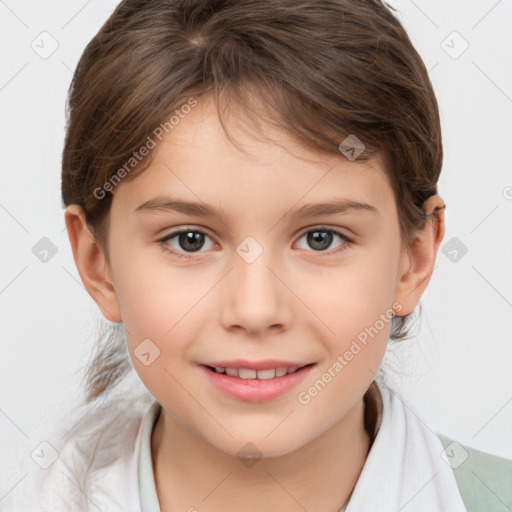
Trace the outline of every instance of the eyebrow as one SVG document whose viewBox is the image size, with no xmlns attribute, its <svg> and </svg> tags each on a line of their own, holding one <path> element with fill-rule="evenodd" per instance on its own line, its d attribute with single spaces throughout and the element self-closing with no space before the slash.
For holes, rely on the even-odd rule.
<svg viewBox="0 0 512 512">
<path fill-rule="evenodd" d="M 134 212 L 148 213 L 159 212 L 178 212 L 186 215 L 202 217 L 214 216 L 219 218 L 223 218 L 224 212 L 202 202 L 190 202 L 178 200 L 167 197 L 156 197 L 146 201 L 137 207 Z M 328 215 L 341 214 L 355 211 L 379 214 L 377 208 L 367 203 L 345 199 L 336 199 L 328 202 L 313 204 L 307 203 L 293 213 L 295 216 L 302 217 Z"/>
</svg>

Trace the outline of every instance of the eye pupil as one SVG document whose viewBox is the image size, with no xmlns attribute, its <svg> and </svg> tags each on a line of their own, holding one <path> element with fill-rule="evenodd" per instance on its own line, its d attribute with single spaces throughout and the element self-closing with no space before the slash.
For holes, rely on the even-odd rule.
<svg viewBox="0 0 512 512">
<path fill-rule="evenodd" d="M 319 250 L 325 250 L 331 245 L 333 236 L 331 232 L 324 230 L 320 231 L 312 231 L 307 235 L 308 243 L 313 248 Z"/>
<path fill-rule="evenodd" d="M 179 235 L 179 243 L 181 247 L 185 250 L 194 252 L 200 250 L 204 242 L 204 237 L 202 233 L 188 231 L 190 232 L 184 232 Z M 196 242 L 201 242 L 197 245 Z"/>
</svg>

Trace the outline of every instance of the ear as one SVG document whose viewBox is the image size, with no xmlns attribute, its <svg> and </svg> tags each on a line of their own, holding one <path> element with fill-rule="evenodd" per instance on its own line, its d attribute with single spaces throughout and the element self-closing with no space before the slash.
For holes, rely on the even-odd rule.
<svg viewBox="0 0 512 512">
<path fill-rule="evenodd" d="M 75 263 L 83 284 L 100 309 L 104 317 L 112 322 L 122 322 L 120 310 L 109 266 L 106 260 L 103 248 L 97 243 L 86 222 L 84 213 L 80 205 L 69 205 L 65 211 L 65 221 Z"/>
<path fill-rule="evenodd" d="M 402 305 L 398 316 L 405 316 L 414 310 L 428 285 L 432 275 L 439 246 L 444 236 L 445 230 L 444 203 L 438 195 L 433 195 L 426 200 L 423 207 L 428 217 L 423 228 L 415 232 L 410 247 L 403 249 L 394 300 Z"/>
</svg>

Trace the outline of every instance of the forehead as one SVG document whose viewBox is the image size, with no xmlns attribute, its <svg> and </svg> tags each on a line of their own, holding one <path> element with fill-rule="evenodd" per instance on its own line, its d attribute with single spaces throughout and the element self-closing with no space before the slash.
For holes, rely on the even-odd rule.
<svg viewBox="0 0 512 512">
<path fill-rule="evenodd" d="M 232 208 L 240 213 L 261 209 L 273 214 L 303 204 L 341 198 L 372 204 L 384 215 L 394 212 L 394 198 L 388 179 L 378 159 L 351 162 L 341 154 L 335 155 L 309 149 L 283 131 L 268 126 L 263 136 L 251 129 L 242 116 L 230 114 L 223 119 L 240 149 L 230 141 L 219 119 L 216 106 L 211 96 L 200 97 L 197 106 L 180 117 L 179 121 L 157 144 L 152 164 L 137 177 L 119 185 L 115 191 L 113 207 L 122 208 L 125 214 L 131 214 L 142 202 L 165 195 L 195 202 L 205 202 L 226 211 Z"/>
</svg>

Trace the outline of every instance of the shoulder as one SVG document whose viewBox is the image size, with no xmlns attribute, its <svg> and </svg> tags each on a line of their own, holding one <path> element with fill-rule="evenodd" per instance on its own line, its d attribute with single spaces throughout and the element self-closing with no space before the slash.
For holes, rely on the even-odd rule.
<svg viewBox="0 0 512 512">
<path fill-rule="evenodd" d="M 134 512 L 141 510 L 138 495 L 138 449 L 137 442 L 144 416 L 154 400 L 147 390 L 139 388 L 135 382 L 128 380 L 122 387 L 97 401 L 90 404 L 77 406 L 65 415 L 55 416 L 48 425 L 33 435 L 20 452 L 17 472 L 22 479 L 2 504 L 2 512 L 17 512 L 21 510 L 30 510 L 34 512 L 52 512 L 102 510 Z M 35 448 L 43 463 L 38 465 L 36 458 L 31 455 Z"/>
<path fill-rule="evenodd" d="M 497 512 L 512 509 L 512 460 L 498 456 L 464 445 L 445 435 L 437 433 L 444 449 L 441 455 L 443 459 L 452 469 L 462 497 L 468 512 L 479 512 L 484 510 L 488 512 Z"/>
</svg>

